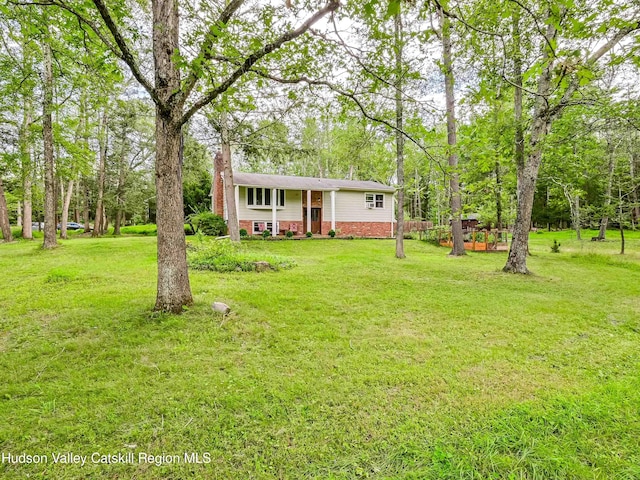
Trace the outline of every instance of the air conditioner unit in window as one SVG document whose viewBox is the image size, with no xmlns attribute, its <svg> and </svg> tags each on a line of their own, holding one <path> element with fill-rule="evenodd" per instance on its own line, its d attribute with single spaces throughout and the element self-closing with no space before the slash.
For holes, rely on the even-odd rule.
<svg viewBox="0 0 640 480">
<path fill-rule="evenodd" d="M 366 205 L 367 208 L 370 209 L 374 208 L 375 206 L 374 202 L 367 202 Z"/>
</svg>

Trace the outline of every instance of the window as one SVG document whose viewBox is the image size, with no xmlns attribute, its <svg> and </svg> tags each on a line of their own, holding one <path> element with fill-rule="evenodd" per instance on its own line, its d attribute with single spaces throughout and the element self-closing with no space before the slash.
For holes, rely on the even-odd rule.
<svg viewBox="0 0 640 480">
<path fill-rule="evenodd" d="M 272 222 L 254 221 L 253 224 L 253 234 L 262 234 L 265 230 L 269 230 L 272 234 L 273 233 L 272 226 Z M 276 226 L 278 232 L 279 230 L 279 222 L 276 222 Z"/>
<path fill-rule="evenodd" d="M 372 208 L 380 209 L 384 208 L 384 194 L 374 193 L 365 193 L 365 207 L 369 209 L 374 209 Z"/>
<path fill-rule="evenodd" d="M 270 188 L 252 187 L 247 187 L 247 206 L 256 208 L 261 207 L 266 208 L 266 207 L 270 208 L 272 205 L 272 191 Z M 276 192 L 276 206 L 281 208 L 285 206 L 285 190 L 278 189 Z"/>
</svg>

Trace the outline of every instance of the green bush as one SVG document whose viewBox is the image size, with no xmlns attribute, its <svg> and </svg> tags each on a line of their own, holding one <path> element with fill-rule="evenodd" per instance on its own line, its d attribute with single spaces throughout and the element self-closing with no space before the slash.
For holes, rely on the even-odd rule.
<svg viewBox="0 0 640 480">
<path fill-rule="evenodd" d="M 243 228 L 244 229 L 240 229 L 239 232 L 240 237 L 244 237 L 243 238 L 248 236 L 248 234 L 247 230 Z"/>
<path fill-rule="evenodd" d="M 306 233 L 306 237 L 311 238 L 313 235 L 311 231 L 307 231 Z"/>
<path fill-rule="evenodd" d="M 268 230 L 264 230 L 262 233 L 262 237 L 265 239 L 271 236 L 271 232 Z"/>
<path fill-rule="evenodd" d="M 335 230 L 331 229 L 328 233 L 328 235 L 332 238 L 333 238 L 337 235 L 336 234 Z"/>
<path fill-rule="evenodd" d="M 196 270 L 208 270 L 220 272 L 276 270 L 292 268 L 296 264 L 293 260 L 282 257 L 257 253 L 246 253 L 240 244 L 234 243 L 226 239 L 210 240 L 204 239 L 201 234 L 196 243 L 189 243 L 187 252 L 189 267 Z"/>
<path fill-rule="evenodd" d="M 221 216 L 208 212 L 202 212 L 190 215 L 187 218 L 188 223 L 193 226 L 195 231 L 202 231 L 205 235 L 212 236 L 223 236 L 227 234 L 227 224 Z"/>
<path fill-rule="evenodd" d="M 289 229 L 286 233 L 286 237 L 288 238 L 292 238 L 294 236 L 294 232 L 290 230 Z"/>
<path fill-rule="evenodd" d="M 554 242 L 552 246 L 551 247 L 551 252 L 554 253 L 559 253 L 561 244 L 557 242 L 558 241 L 554 239 Z"/>
</svg>

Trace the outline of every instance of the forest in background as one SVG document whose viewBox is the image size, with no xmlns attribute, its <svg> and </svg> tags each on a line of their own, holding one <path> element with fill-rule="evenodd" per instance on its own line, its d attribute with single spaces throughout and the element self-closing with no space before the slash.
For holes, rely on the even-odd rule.
<svg viewBox="0 0 640 480">
<path fill-rule="evenodd" d="M 198 3 L 73 1 L 11 2 L 0 6 L 0 22 L 4 33 L 0 47 L 0 222 L 5 240 L 11 240 L 9 224 L 23 224 L 22 237 L 31 238 L 32 223 L 46 222 L 47 213 L 64 227 L 67 220 L 94 225 L 93 235 L 102 235 L 111 224 L 116 235 L 122 225 L 155 222 L 178 244 L 184 232 L 174 227 L 188 215 L 209 209 L 212 157 L 225 145 L 230 146 L 235 170 L 377 181 L 397 186 L 400 217 L 453 226 L 454 241 L 462 217 L 477 214 L 485 226 L 512 228 L 514 240 L 505 270 L 526 273 L 526 238 L 530 228 L 599 228 L 604 239 L 607 226 L 635 228 L 639 218 L 638 187 L 640 112 L 638 106 L 638 2 L 563 0 L 538 2 L 468 0 L 412 2 L 390 1 L 343 2 L 233 0 Z M 188 284 L 180 297 L 167 302 L 189 304 Z M 56 243 L 45 230 L 45 247 Z M 401 234 L 395 255 L 402 258 Z M 169 262 L 185 264 L 179 255 Z"/>
</svg>

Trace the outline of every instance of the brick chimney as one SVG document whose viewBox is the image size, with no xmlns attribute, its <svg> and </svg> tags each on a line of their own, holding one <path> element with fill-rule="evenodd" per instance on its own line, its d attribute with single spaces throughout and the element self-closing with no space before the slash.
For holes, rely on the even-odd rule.
<svg viewBox="0 0 640 480">
<path fill-rule="evenodd" d="M 224 213 L 224 190 L 223 177 L 224 167 L 222 154 L 219 150 L 215 155 L 214 164 L 214 172 L 211 192 L 212 202 L 212 212 L 222 217 Z"/>
</svg>

